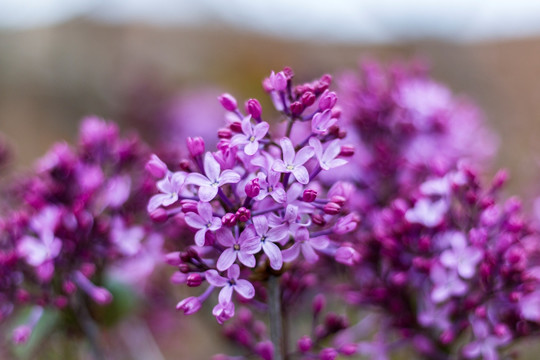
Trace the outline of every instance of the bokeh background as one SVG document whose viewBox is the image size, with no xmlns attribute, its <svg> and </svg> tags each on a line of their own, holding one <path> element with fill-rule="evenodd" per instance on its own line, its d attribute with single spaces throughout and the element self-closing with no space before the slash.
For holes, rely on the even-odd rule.
<svg viewBox="0 0 540 360">
<path fill-rule="evenodd" d="M 523 0 L 432 1 L 366 0 L 306 1 L 190 0 L 25 0 L 0 0 L 0 131 L 13 149 L 12 169 L 26 169 L 57 140 L 73 140 L 82 116 L 94 114 L 119 122 L 125 130 L 138 129 L 146 141 L 156 142 L 163 123 L 175 115 L 184 119 L 184 131 L 196 133 L 206 130 L 189 120 L 202 110 L 220 121 L 222 114 L 215 97 L 225 90 L 242 99 L 264 96 L 259 82 L 271 71 L 291 65 L 301 80 L 307 80 L 326 72 L 337 76 L 348 69 L 355 69 L 362 59 L 370 58 L 387 63 L 420 58 L 429 63 L 434 77 L 457 93 L 472 99 L 483 109 L 488 122 L 499 135 L 500 145 L 495 167 L 509 168 L 511 175 L 509 191 L 527 198 L 540 189 L 540 2 Z M 183 353 L 176 333 L 161 339 L 180 358 L 206 359 L 205 352 Z M 191 330 L 199 324 L 192 321 L 182 325 Z M 169 312 L 161 320 L 176 321 Z M 173 141 L 175 129 L 170 130 Z"/>
</svg>

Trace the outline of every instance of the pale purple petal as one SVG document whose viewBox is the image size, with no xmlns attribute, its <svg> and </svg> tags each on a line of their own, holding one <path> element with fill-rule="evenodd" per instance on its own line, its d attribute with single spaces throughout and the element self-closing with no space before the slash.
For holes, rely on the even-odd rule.
<svg viewBox="0 0 540 360">
<path fill-rule="evenodd" d="M 320 236 L 312 238 L 309 240 L 309 244 L 314 248 L 318 250 L 322 250 L 328 247 L 329 243 L 329 241 L 328 237 L 324 236 Z"/>
<path fill-rule="evenodd" d="M 321 143 L 319 139 L 315 137 L 313 137 L 309 139 L 309 145 L 313 148 L 314 152 L 315 155 L 318 160 L 321 161 L 323 157 L 323 148 Z"/>
<path fill-rule="evenodd" d="M 299 243 L 295 243 L 289 248 L 282 251 L 282 257 L 283 261 L 288 262 L 295 260 L 299 255 L 300 251 L 300 245 Z"/>
<path fill-rule="evenodd" d="M 249 141 L 245 134 L 237 134 L 233 136 L 230 142 L 230 145 L 231 147 L 240 145 L 247 144 Z"/>
<path fill-rule="evenodd" d="M 303 166 L 297 166 L 292 172 L 294 176 L 298 182 L 305 185 L 308 184 L 309 180 L 309 175 L 307 169 Z"/>
<path fill-rule="evenodd" d="M 432 301 L 436 303 L 440 303 L 444 301 L 449 298 L 451 294 L 450 293 L 449 288 L 445 286 L 436 286 L 431 293 L 431 297 Z"/>
<path fill-rule="evenodd" d="M 263 138 L 266 134 L 267 133 L 269 128 L 269 124 L 265 122 L 261 122 L 255 126 L 253 130 L 253 134 L 257 140 L 259 140 Z"/>
<path fill-rule="evenodd" d="M 281 149 L 282 147 L 283 161 L 287 164 L 293 164 L 294 158 L 295 160 L 295 153 L 294 148 L 290 139 L 286 138 L 282 138 L 280 141 Z"/>
<path fill-rule="evenodd" d="M 199 173 L 192 173 L 188 174 L 185 180 L 185 183 L 200 186 L 209 186 L 211 185 L 211 181 L 205 176 Z"/>
<path fill-rule="evenodd" d="M 221 170 L 219 163 L 217 162 L 212 153 L 208 152 L 205 155 L 204 162 L 203 167 L 204 165 L 204 170 L 207 177 L 212 181 L 213 181 L 217 180 L 220 174 Z"/>
<path fill-rule="evenodd" d="M 197 205 L 197 209 L 199 214 L 202 219 L 204 219 L 205 223 L 209 222 L 212 218 L 212 211 L 213 213 L 212 207 L 209 203 L 205 202 L 199 202 Z"/>
<path fill-rule="evenodd" d="M 238 278 L 240 274 L 240 269 L 238 265 L 236 264 L 235 264 L 229 268 L 227 274 L 228 278 L 231 279 L 238 279 Z"/>
<path fill-rule="evenodd" d="M 223 227 L 218 231 L 216 233 L 216 237 L 218 242 L 223 245 L 227 247 L 232 247 L 236 242 L 231 230 L 227 228 Z"/>
<path fill-rule="evenodd" d="M 255 295 L 255 290 L 252 284 L 248 281 L 244 279 L 238 279 L 235 286 L 234 285 L 234 290 L 240 294 L 243 298 L 249 299 L 253 298 Z"/>
<path fill-rule="evenodd" d="M 314 155 L 314 151 L 312 147 L 310 145 L 299 150 L 296 156 L 294 161 L 294 165 L 302 165 L 310 159 Z"/>
<path fill-rule="evenodd" d="M 312 263 L 316 262 L 319 258 L 319 257 L 311 245 L 307 243 L 303 243 L 302 245 L 301 243 L 301 250 L 303 255 L 307 262 Z"/>
<path fill-rule="evenodd" d="M 221 186 L 228 183 L 238 183 L 241 179 L 240 175 L 232 170 L 225 170 L 221 175 L 219 179 L 219 186 Z"/>
<path fill-rule="evenodd" d="M 207 270 L 205 273 L 206 280 L 207 280 L 209 284 L 218 287 L 222 287 L 228 284 L 228 279 L 224 278 L 225 277 L 220 276 L 216 270 L 210 269 L 212 270 Z"/>
<path fill-rule="evenodd" d="M 256 260 L 253 254 L 251 254 L 246 250 L 248 249 L 242 249 L 242 251 L 239 251 L 237 254 L 239 261 L 246 266 L 252 268 L 256 265 Z"/>
<path fill-rule="evenodd" d="M 252 218 L 253 224 L 255 228 L 256 233 L 260 236 L 261 236 L 265 235 L 268 229 L 268 222 L 266 216 L 262 215 L 260 216 L 256 216 Z"/>
<path fill-rule="evenodd" d="M 458 260 L 453 250 L 447 249 L 449 250 L 445 250 L 440 256 L 440 259 L 441 263 L 447 267 L 451 268 L 455 268 L 458 262 Z"/>
<path fill-rule="evenodd" d="M 277 185 L 272 192 L 270 194 L 273 199 L 277 202 L 280 203 L 285 203 L 287 198 L 286 193 L 282 186 L 277 187 Z"/>
<path fill-rule="evenodd" d="M 282 160 L 278 159 L 273 163 L 272 167 L 272 171 L 273 170 L 280 173 L 285 173 L 290 172 L 286 165 Z"/>
<path fill-rule="evenodd" d="M 209 226 L 209 230 L 214 231 L 215 231 L 221 228 L 222 223 L 220 218 L 216 217 L 214 217 L 213 219 L 212 217 L 210 228 Z"/>
<path fill-rule="evenodd" d="M 255 154 L 257 151 L 259 147 L 259 143 L 256 139 L 255 141 L 249 141 L 245 147 L 244 146 L 244 151 L 247 155 L 251 156 Z"/>
<path fill-rule="evenodd" d="M 258 238 L 255 229 L 253 225 L 251 225 L 247 227 L 242 232 L 239 237 L 239 243 L 243 244 L 248 241 L 252 241 L 254 239 L 258 241 Z"/>
<path fill-rule="evenodd" d="M 218 260 L 216 266 L 219 271 L 224 271 L 230 268 L 231 266 L 235 261 L 237 257 L 237 253 L 231 248 L 227 248 L 227 249 L 223 251 Z"/>
<path fill-rule="evenodd" d="M 327 163 L 327 169 L 324 170 L 326 170 L 342 166 L 348 163 L 348 161 L 344 159 L 334 159 Z M 324 168 L 322 165 L 321 167 L 324 169 Z"/>
<path fill-rule="evenodd" d="M 215 198 L 218 192 L 218 187 L 210 186 L 201 186 L 199 189 L 198 193 L 200 200 L 204 202 L 208 202 Z"/>
<path fill-rule="evenodd" d="M 156 194 L 150 198 L 147 208 L 148 213 L 152 212 L 161 206 L 164 200 L 170 197 L 170 195 L 166 194 Z"/>
<path fill-rule="evenodd" d="M 206 226 L 198 231 L 197 232 L 194 239 L 197 246 L 204 246 L 205 242 L 205 237 L 207 230 Z"/>
<path fill-rule="evenodd" d="M 208 227 L 206 226 L 207 222 L 200 216 L 192 212 L 188 212 L 190 213 L 185 214 L 184 219 L 187 224 L 191 227 L 197 229 L 202 229 Z"/>
<path fill-rule="evenodd" d="M 270 241 L 275 242 L 279 242 L 285 238 L 289 235 L 289 230 L 288 226 L 284 224 L 276 227 L 267 232 L 267 240 Z"/>
<path fill-rule="evenodd" d="M 221 304 L 225 304 L 230 302 L 232 297 L 233 290 L 233 286 L 229 285 L 227 285 L 223 287 L 219 294 L 218 299 L 219 303 Z"/>
<path fill-rule="evenodd" d="M 262 245 L 263 250 L 268 257 L 271 265 L 272 269 L 277 270 L 281 269 L 281 268 L 283 264 L 283 258 L 282 256 L 281 251 L 277 245 L 271 242 L 267 241 Z"/>
<path fill-rule="evenodd" d="M 167 196 L 167 197 L 163 199 L 162 204 L 164 207 L 174 204 L 178 199 L 178 194 L 176 193 L 172 193 Z"/>
</svg>

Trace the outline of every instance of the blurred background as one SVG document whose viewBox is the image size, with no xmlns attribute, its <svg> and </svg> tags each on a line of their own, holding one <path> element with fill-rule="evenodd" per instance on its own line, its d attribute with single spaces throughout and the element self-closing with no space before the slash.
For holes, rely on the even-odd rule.
<svg viewBox="0 0 540 360">
<path fill-rule="evenodd" d="M 267 0 L 250 1 L 246 0 L 153 0 L 0 0 L 0 131 L 14 150 L 13 169 L 27 168 L 55 142 L 62 139 L 72 142 L 82 116 L 93 114 L 119 122 L 125 130 L 137 128 L 148 142 L 156 141 L 160 124 L 177 115 L 185 120 L 184 128 L 169 132 L 197 134 L 205 130 L 189 119 L 203 111 L 221 121 L 223 113 L 215 99 L 223 91 L 230 92 L 241 102 L 250 97 L 264 97 L 260 83 L 272 71 L 292 66 L 299 80 L 307 81 L 324 73 L 338 75 L 348 69 L 355 69 L 362 59 L 370 58 L 384 63 L 421 58 L 429 63 L 434 77 L 457 93 L 473 99 L 484 111 L 488 122 L 500 136 L 500 145 L 496 166 L 508 168 L 511 173 L 509 192 L 525 196 L 539 190 L 540 161 L 540 2 L 524 0 L 431 1 L 367 0 L 337 0 L 330 2 Z M 159 340 L 173 345 L 177 339 L 171 332 L 170 337 Z M 196 321 L 182 323 L 184 327 L 193 330 Z M 179 358 L 182 350 L 172 352 Z M 184 145 L 179 135 L 177 144 Z"/>
</svg>

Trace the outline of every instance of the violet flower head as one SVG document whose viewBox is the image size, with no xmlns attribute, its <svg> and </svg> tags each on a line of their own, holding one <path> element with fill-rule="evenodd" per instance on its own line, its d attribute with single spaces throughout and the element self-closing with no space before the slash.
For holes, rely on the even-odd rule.
<svg viewBox="0 0 540 360">
<path fill-rule="evenodd" d="M 313 156 L 314 152 L 311 147 L 304 147 L 296 154 L 291 141 L 289 138 L 281 138 L 280 143 L 284 160 L 277 159 L 272 167 L 272 170 L 282 173 L 292 173 L 298 182 L 305 185 L 309 182 L 309 175 L 307 169 L 303 165 Z"/>
<path fill-rule="evenodd" d="M 195 243 L 199 246 L 204 246 L 205 240 L 205 236 L 208 231 L 215 231 L 221 228 L 222 223 L 220 218 L 213 216 L 212 207 L 209 203 L 203 202 L 199 202 L 197 205 L 198 214 L 190 212 L 185 215 L 185 220 L 188 225 L 193 228 L 198 229 L 195 236 Z"/>
<path fill-rule="evenodd" d="M 219 294 L 219 303 L 223 305 L 231 302 L 232 295 L 234 290 L 243 297 L 247 299 L 252 299 L 255 295 L 255 290 L 252 284 L 248 281 L 244 279 L 239 279 L 240 273 L 240 269 L 237 264 L 233 264 L 227 271 L 227 277 L 223 277 L 218 274 L 216 270 L 208 270 L 205 274 L 207 281 L 213 286 L 222 288 Z"/>
</svg>

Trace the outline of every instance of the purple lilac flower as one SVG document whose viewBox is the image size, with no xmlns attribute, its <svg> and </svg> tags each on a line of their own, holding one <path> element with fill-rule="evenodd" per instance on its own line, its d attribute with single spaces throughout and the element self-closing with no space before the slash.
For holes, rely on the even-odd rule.
<svg viewBox="0 0 540 360">
<path fill-rule="evenodd" d="M 279 226 L 269 229 L 268 219 L 264 216 L 257 216 L 252 219 L 259 243 L 257 250 L 257 252 L 262 249 L 269 259 L 271 267 L 275 270 L 281 269 L 283 262 L 282 254 L 280 248 L 274 243 L 279 243 L 288 237 L 288 227 L 284 225 Z"/>
<path fill-rule="evenodd" d="M 208 231 L 215 231 L 221 228 L 222 223 L 220 218 L 213 216 L 212 207 L 209 203 L 203 202 L 199 202 L 197 205 L 198 214 L 190 212 L 185 215 L 185 220 L 187 224 L 193 228 L 198 229 L 195 235 L 195 243 L 199 246 L 204 246 L 205 240 L 205 236 Z"/>
<path fill-rule="evenodd" d="M 310 147 L 304 147 L 296 154 L 292 144 L 292 142 L 287 138 L 283 138 L 280 140 L 283 156 L 283 160 L 277 159 L 272 167 L 273 170 L 282 173 L 292 173 L 298 182 L 305 185 L 309 182 L 309 176 L 307 170 L 303 165 L 305 163 L 313 156 L 313 149 Z"/>
<path fill-rule="evenodd" d="M 223 305 L 230 303 L 232 298 L 233 290 L 245 298 L 250 299 L 255 296 L 255 290 L 252 284 L 248 281 L 244 279 L 239 279 L 240 273 L 240 268 L 236 263 L 227 269 L 227 277 L 223 277 L 218 274 L 216 270 L 208 270 L 205 274 L 207 281 L 212 285 L 216 287 L 221 287 L 222 289 L 219 294 L 219 303 Z"/>
<path fill-rule="evenodd" d="M 263 139 L 266 135 L 269 128 L 269 124 L 265 122 L 261 122 L 253 126 L 251 122 L 251 116 L 246 116 L 242 121 L 242 129 L 243 133 L 241 134 L 234 135 L 231 141 L 231 146 L 244 145 L 244 152 L 248 155 L 255 155 L 259 148 L 259 141 Z"/>
<path fill-rule="evenodd" d="M 256 262 L 255 258 L 253 254 L 259 252 L 260 245 L 260 241 L 257 237 L 252 225 L 243 231 L 237 239 L 233 236 L 231 229 L 223 228 L 215 234 L 219 243 L 226 247 L 218 259 L 216 266 L 219 271 L 224 271 L 230 268 L 237 259 L 246 266 L 252 268 L 255 266 Z"/>
</svg>

